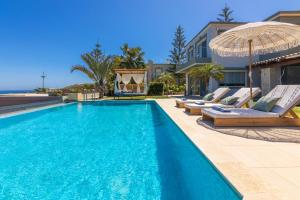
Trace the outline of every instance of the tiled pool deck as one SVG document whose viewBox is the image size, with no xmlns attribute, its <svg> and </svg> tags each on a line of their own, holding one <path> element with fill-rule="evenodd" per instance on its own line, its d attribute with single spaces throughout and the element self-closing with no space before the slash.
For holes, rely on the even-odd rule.
<svg viewBox="0 0 300 200">
<path fill-rule="evenodd" d="M 243 195 L 245 200 L 253 199 L 274 200 L 282 199 L 287 200 L 300 199 L 300 144 L 290 143 L 275 143 L 263 141 L 248 139 L 223 134 L 205 128 L 197 123 L 198 116 L 190 116 L 184 113 L 182 109 L 175 108 L 175 99 L 158 99 L 156 101 L 178 125 L 196 145 L 215 165 L 239 191 Z"/>
</svg>

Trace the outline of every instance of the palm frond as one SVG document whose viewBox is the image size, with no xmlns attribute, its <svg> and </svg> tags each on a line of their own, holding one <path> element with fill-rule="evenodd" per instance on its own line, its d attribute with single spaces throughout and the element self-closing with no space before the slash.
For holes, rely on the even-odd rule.
<svg viewBox="0 0 300 200">
<path fill-rule="evenodd" d="M 85 74 L 91 79 L 95 81 L 96 79 L 93 73 L 87 68 L 81 65 L 76 65 L 71 68 L 71 73 L 75 71 L 79 71 Z"/>
</svg>

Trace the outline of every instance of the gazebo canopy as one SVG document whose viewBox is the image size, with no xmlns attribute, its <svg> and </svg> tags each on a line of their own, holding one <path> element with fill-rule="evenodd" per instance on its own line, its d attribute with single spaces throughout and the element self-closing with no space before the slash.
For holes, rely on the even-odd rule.
<svg viewBox="0 0 300 200">
<path fill-rule="evenodd" d="M 146 70 L 148 69 L 133 69 L 119 68 L 115 68 L 117 69 L 113 69 L 115 73 L 124 74 L 143 74 L 148 71 Z"/>
<path fill-rule="evenodd" d="M 114 89 L 114 94 L 119 96 L 122 95 L 143 95 L 147 94 L 147 69 L 135 69 L 119 68 L 115 68 L 117 69 L 113 69 L 116 74 L 115 84 Z M 135 92 L 133 91 L 128 91 L 127 86 L 130 82 L 132 78 L 133 79 L 137 86 L 137 90 Z M 140 86 L 143 82 L 144 86 L 143 92 L 141 92 L 141 90 Z M 121 81 L 124 85 L 122 89 L 120 84 L 121 83 Z"/>
</svg>

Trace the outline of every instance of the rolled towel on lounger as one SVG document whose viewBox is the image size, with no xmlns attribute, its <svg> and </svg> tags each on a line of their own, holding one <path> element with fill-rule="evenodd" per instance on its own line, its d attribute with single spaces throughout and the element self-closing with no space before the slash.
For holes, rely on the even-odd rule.
<svg viewBox="0 0 300 200">
<path fill-rule="evenodd" d="M 204 105 L 205 103 L 205 101 L 201 100 L 197 100 L 199 101 L 195 101 L 195 104 L 200 105 Z"/>
<path fill-rule="evenodd" d="M 217 106 L 212 106 L 212 109 L 222 112 L 231 112 L 231 110 L 222 108 L 223 107 Z"/>
</svg>

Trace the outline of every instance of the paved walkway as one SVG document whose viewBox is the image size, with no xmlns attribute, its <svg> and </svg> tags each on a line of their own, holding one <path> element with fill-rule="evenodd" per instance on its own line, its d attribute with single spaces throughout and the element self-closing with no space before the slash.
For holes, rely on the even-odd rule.
<svg viewBox="0 0 300 200">
<path fill-rule="evenodd" d="M 205 128 L 197 123 L 198 116 L 190 116 L 184 113 L 182 109 L 175 108 L 175 99 L 158 99 L 157 102 L 179 126 L 198 147 L 242 194 L 246 200 L 253 199 L 275 200 L 282 199 L 287 200 L 300 199 L 300 144 L 292 143 L 276 143 L 243 138 L 224 134 Z"/>
<path fill-rule="evenodd" d="M 247 138 L 261 140 L 275 142 L 285 142 L 300 143 L 300 127 L 246 127 L 215 127 L 212 121 L 202 121 L 200 116 L 197 120 L 198 124 L 206 127 L 215 131 L 225 134 L 237 136 Z"/>
</svg>

